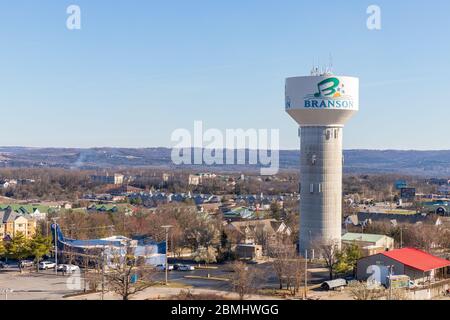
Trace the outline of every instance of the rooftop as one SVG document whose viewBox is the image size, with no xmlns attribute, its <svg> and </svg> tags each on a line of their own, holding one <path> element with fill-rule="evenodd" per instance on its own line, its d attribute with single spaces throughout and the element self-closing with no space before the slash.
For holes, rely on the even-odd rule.
<svg viewBox="0 0 450 320">
<path fill-rule="evenodd" d="M 342 236 L 342 241 L 357 241 L 372 242 L 376 242 L 386 237 L 385 235 L 373 234 L 353 233 L 346 233 L 346 234 Z"/>
<path fill-rule="evenodd" d="M 424 272 L 445 267 L 450 265 L 450 261 L 448 260 L 437 257 L 420 250 L 413 248 L 402 248 L 404 249 L 399 249 L 381 253 L 381 254 L 386 256 L 412 268 L 419 270 Z"/>
</svg>

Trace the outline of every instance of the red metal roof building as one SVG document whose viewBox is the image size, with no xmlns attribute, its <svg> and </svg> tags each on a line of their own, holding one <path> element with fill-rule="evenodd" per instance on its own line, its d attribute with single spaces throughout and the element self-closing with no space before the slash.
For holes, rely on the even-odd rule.
<svg viewBox="0 0 450 320">
<path fill-rule="evenodd" d="M 360 259 L 357 265 L 357 280 L 365 280 L 372 274 L 368 272 L 370 266 L 379 266 L 382 271 L 382 276 L 386 277 L 389 269 L 392 268 L 392 275 L 407 275 L 412 280 L 419 284 L 428 281 L 434 281 L 450 277 L 450 261 L 448 260 L 437 257 L 415 248 L 404 248 L 380 253 Z"/>
<path fill-rule="evenodd" d="M 448 260 L 437 257 L 415 248 L 404 248 L 380 253 L 403 264 L 407 266 L 424 272 L 442 268 L 450 266 L 450 261 Z"/>
</svg>

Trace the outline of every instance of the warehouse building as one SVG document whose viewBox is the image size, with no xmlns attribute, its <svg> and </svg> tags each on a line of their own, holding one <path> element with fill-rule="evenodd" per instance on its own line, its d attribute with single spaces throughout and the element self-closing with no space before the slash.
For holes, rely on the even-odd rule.
<svg viewBox="0 0 450 320">
<path fill-rule="evenodd" d="M 361 281 L 366 281 L 369 277 L 378 273 L 384 278 L 388 276 L 392 270 L 392 275 L 407 275 L 417 285 L 422 285 L 450 278 L 450 261 L 432 255 L 420 250 L 412 248 L 404 248 L 380 253 L 360 259 L 357 264 L 357 279 Z M 377 272 L 375 267 L 379 267 Z"/>
</svg>

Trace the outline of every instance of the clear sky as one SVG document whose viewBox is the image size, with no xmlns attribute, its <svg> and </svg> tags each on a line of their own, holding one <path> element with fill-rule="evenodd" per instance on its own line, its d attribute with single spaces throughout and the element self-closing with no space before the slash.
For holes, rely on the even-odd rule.
<svg viewBox="0 0 450 320">
<path fill-rule="evenodd" d="M 110 146 L 133 147 L 171 146 L 170 135 L 177 128 L 193 129 L 194 120 L 202 120 L 206 128 L 255 128 L 280 129 L 281 148 L 298 148 L 297 125 L 284 111 L 284 79 L 289 76 L 308 75 L 314 60 L 325 64 L 332 53 L 335 73 L 361 77 L 360 113 L 346 125 L 344 148 L 387 149 L 450 149 L 450 103 L 448 98 L 450 82 L 450 0 L 294 1 L 232 0 L 224 1 L 202 0 L 157 1 L 147 0 L 0 0 L 0 100 L 2 121 L 1 146 L 78 147 Z M 379 32 L 366 29 L 366 9 L 371 3 L 381 6 L 382 28 Z M 66 27 L 66 9 L 71 3 L 81 6 L 81 30 L 70 31 Z"/>
</svg>

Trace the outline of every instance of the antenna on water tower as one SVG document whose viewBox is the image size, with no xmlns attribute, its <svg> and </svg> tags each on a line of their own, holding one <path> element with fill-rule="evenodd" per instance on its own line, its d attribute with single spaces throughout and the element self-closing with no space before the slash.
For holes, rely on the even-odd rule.
<svg viewBox="0 0 450 320">
<path fill-rule="evenodd" d="M 329 69 L 327 73 L 329 74 L 333 74 L 333 60 L 331 52 L 329 55 Z"/>
</svg>

